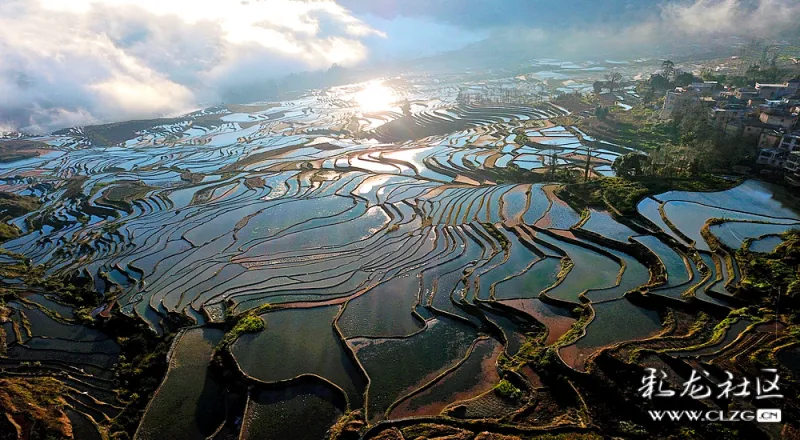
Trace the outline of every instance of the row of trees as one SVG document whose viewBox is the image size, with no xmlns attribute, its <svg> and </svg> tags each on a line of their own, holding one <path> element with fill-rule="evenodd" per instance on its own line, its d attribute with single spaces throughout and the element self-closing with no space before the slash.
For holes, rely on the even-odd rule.
<svg viewBox="0 0 800 440">
<path fill-rule="evenodd" d="M 791 72 L 780 68 L 774 65 L 764 68 L 757 64 L 753 64 L 746 69 L 743 75 L 733 75 L 717 74 L 710 69 L 703 70 L 701 74 L 701 78 L 706 81 L 716 81 L 722 84 L 734 87 L 740 87 L 753 86 L 756 82 L 763 83 L 774 83 L 781 82 L 792 76 Z"/>
</svg>

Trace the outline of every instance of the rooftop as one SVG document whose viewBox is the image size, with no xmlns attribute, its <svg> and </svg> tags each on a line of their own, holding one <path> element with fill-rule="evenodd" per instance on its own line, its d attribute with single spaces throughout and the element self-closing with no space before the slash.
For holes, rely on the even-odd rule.
<svg viewBox="0 0 800 440">
<path fill-rule="evenodd" d="M 753 118 L 749 118 L 741 122 L 745 126 L 760 128 L 778 130 L 782 127 L 774 124 L 770 124 L 762 122 L 758 119 Z"/>
<path fill-rule="evenodd" d="M 783 83 L 780 84 L 776 83 L 771 83 L 773 84 L 767 83 L 756 83 L 756 89 L 768 87 L 771 88 L 783 88 L 787 87 L 787 84 Z"/>
<path fill-rule="evenodd" d="M 712 108 L 713 113 L 714 112 L 741 112 L 747 110 L 744 108 L 740 108 L 734 107 L 728 106 L 730 107 L 716 107 Z"/>
<path fill-rule="evenodd" d="M 785 109 L 769 108 L 765 108 L 767 109 L 763 109 L 762 113 L 764 113 L 770 116 L 780 116 L 785 117 L 796 116 L 796 115 Z"/>
</svg>

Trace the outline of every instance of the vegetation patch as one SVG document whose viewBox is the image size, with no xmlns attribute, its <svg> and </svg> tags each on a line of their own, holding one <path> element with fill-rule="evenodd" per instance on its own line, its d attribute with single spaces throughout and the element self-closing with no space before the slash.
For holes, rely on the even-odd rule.
<svg viewBox="0 0 800 440">
<path fill-rule="evenodd" d="M 148 403 L 158 387 L 168 368 L 167 355 L 170 349 L 177 328 L 189 325 L 188 319 L 172 315 L 164 320 L 166 330 L 164 335 L 156 336 L 148 326 L 139 320 L 115 313 L 110 319 L 98 319 L 94 322 L 99 329 L 115 338 L 122 352 L 115 367 L 115 387 L 121 401 L 126 403 L 122 412 L 112 420 L 109 430 L 112 434 L 110 438 L 126 439 L 133 435 Z"/>
<path fill-rule="evenodd" d="M 500 243 L 502 249 L 505 250 L 509 249 L 510 244 L 506 236 L 493 224 L 487 222 L 482 224 L 487 232 Z"/>
<path fill-rule="evenodd" d="M 736 294 L 750 299 L 763 302 L 769 302 L 780 297 L 789 299 L 792 304 L 797 304 L 800 299 L 800 282 L 798 276 L 800 269 L 800 230 L 790 230 L 780 236 L 785 241 L 779 245 L 770 254 L 763 254 L 751 252 L 748 246 L 744 246 L 735 253 L 736 259 L 742 272 L 742 279 Z"/>
<path fill-rule="evenodd" d="M 6 192 L 0 191 L 0 242 L 2 242 L 17 237 L 20 233 L 19 229 L 6 223 L 8 220 L 19 217 L 36 210 L 40 208 L 41 203 L 37 198 L 29 196 L 21 196 Z"/>
<path fill-rule="evenodd" d="M 249 313 L 242 316 L 230 331 L 226 333 L 223 344 L 229 345 L 231 344 L 242 335 L 248 333 L 257 333 L 265 330 L 266 324 L 262 318 L 253 314 Z"/>
<path fill-rule="evenodd" d="M 595 206 L 615 210 L 623 215 L 635 214 L 638 202 L 644 197 L 674 190 L 685 191 L 719 191 L 730 189 L 740 182 L 712 175 L 702 175 L 697 177 L 683 178 L 640 178 L 604 177 L 593 179 L 587 182 L 570 184 L 560 187 L 556 194 L 560 197 L 578 199 L 588 206 Z"/>
<path fill-rule="evenodd" d="M 6 163 L 29 158 L 37 157 L 40 155 L 39 151 L 44 149 L 48 150 L 52 148 L 49 145 L 42 142 L 27 140 L 4 140 L 0 142 L 0 163 Z"/>
<path fill-rule="evenodd" d="M 9 307 L 5 303 L 2 297 L 0 297 L 0 324 L 2 324 L 8 321 L 11 311 Z M 3 327 L 0 326 L 0 356 L 4 356 L 7 352 L 7 336 Z"/>
<path fill-rule="evenodd" d="M 508 399 L 515 400 L 519 399 L 524 395 L 523 391 L 515 386 L 509 381 L 507 379 L 503 379 L 495 386 L 494 390 L 501 396 Z"/>
<path fill-rule="evenodd" d="M 273 307 L 269 304 L 265 304 L 244 314 L 229 316 L 226 322 L 227 331 L 223 339 L 214 349 L 212 356 L 211 367 L 222 374 L 222 379 L 230 379 L 230 372 L 233 371 L 234 360 L 230 350 L 231 345 L 241 336 L 245 334 L 262 332 L 266 329 L 266 322 L 258 315 Z"/>
<path fill-rule="evenodd" d="M 604 117 L 584 118 L 578 123 L 578 127 L 589 135 L 615 143 L 648 151 L 655 151 L 669 145 L 677 145 L 680 141 L 679 130 L 675 125 L 658 118 L 658 112 L 644 106 L 635 106 L 628 111 L 612 107 L 606 112 Z"/>
<path fill-rule="evenodd" d="M 157 188 L 155 188 L 138 181 L 132 182 L 122 182 L 115 184 L 108 189 L 104 191 L 98 202 L 126 212 L 132 212 L 132 208 L 131 201 L 143 198 L 149 192 Z"/>
<path fill-rule="evenodd" d="M 72 428 L 69 420 L 63 410 L 66 406 L 66 402 L 63 397 L 66 392 L 64 384 L 56 379 L 45 377 L 21 377 L 17 378 L 0 378 L 0 410 L 4 413 L 16 417 L 20 417 L 33 424 L 31 437 L 40 438 L 72 438 Z"/>
<path fill-rule="evenodd" d="M 326 436 L 327 439 L 334 440 L 353 440 L 361 438 L 363 431 L 367 426 L 365 421 L 363 412 L 359 409 L 354 411 L 346 411 L 342 416 L 329 430 Z"/>
<path fill-rule="evenodd" d="M 83 127 L 82 131 L 84 136 L 94 145 L 99 146 L 111 146 L 119 144 L 136 137 L 137 133 L 161 125 L 175 124 L 183 120 L 179 118 L 162 118 L 158 119 L 139 120 L 89 126 Z M 55 132 L 55 134 L 68 134 L 70 129 L 66 129 Z"/>
</svg>

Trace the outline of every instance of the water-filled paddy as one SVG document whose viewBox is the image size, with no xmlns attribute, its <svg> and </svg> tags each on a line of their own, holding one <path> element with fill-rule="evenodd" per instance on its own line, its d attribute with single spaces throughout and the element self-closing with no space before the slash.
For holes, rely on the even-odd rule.
<svg viewBox="0 0 800 440">
<path fill-rule="evenodd" d="M 167 376 L 155 396 L 142 421 L 137 437 L 143 439 L 156 439 L 166 435 L 172 438 L 193 438 L 212 435 L 224 420 L 224 410 L 222 404 L 223 388 L 213 379 L 208 368 L 214 346 L 221 341 L 224 334 L 221 330 L 195 328 L 184 332 L 176 342 Z"/>
<path fill-rule="evenodd" d="M 334 330 L 333 321 L 338 312 L 338 307 L 328 306 L 308 310 L 296 309 L 281 310 L 265 314 L 260 317 L 267 323 L 267 330 L 258 334 L 244 335 L 231 347 L 234 357 L 245 373 L 263 382 L 273 382 L 286 381 L 302 375 L 315 375 L 325 378 L 344 390 L 354 407 L 360 407 L 366 380 L 346 352 L 346 348 Z"/>
</svg>

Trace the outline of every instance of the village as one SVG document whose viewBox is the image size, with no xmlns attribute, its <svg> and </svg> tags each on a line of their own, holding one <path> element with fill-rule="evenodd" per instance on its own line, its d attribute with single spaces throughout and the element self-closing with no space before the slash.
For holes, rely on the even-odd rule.
<svg viewBox="0 0 800 440">
<path fill-rule="evenodd" d="M 687 101 L 708 106 L 709 117 L 715 127 L 731 136 L 743 137 L 757 147 L 759 151 L 755 163 L 757 171 L 766 175 L 783 173 L 786 183 L 792 186 L 800 186 L 800 133 L 797 126 L 800 113 L 800 96 L 798 92 L 800 85 L 800 79 L 794 78 L 782 83 L 757 83 L 752 87 L 747 86 L 735 88 L 723 87 L 718 81 L 706 81 L 693 83 L 685 87 L 678 87 L 666 93 L 662 117 L 669 117 L 674 109 Z"/>
</svg>

